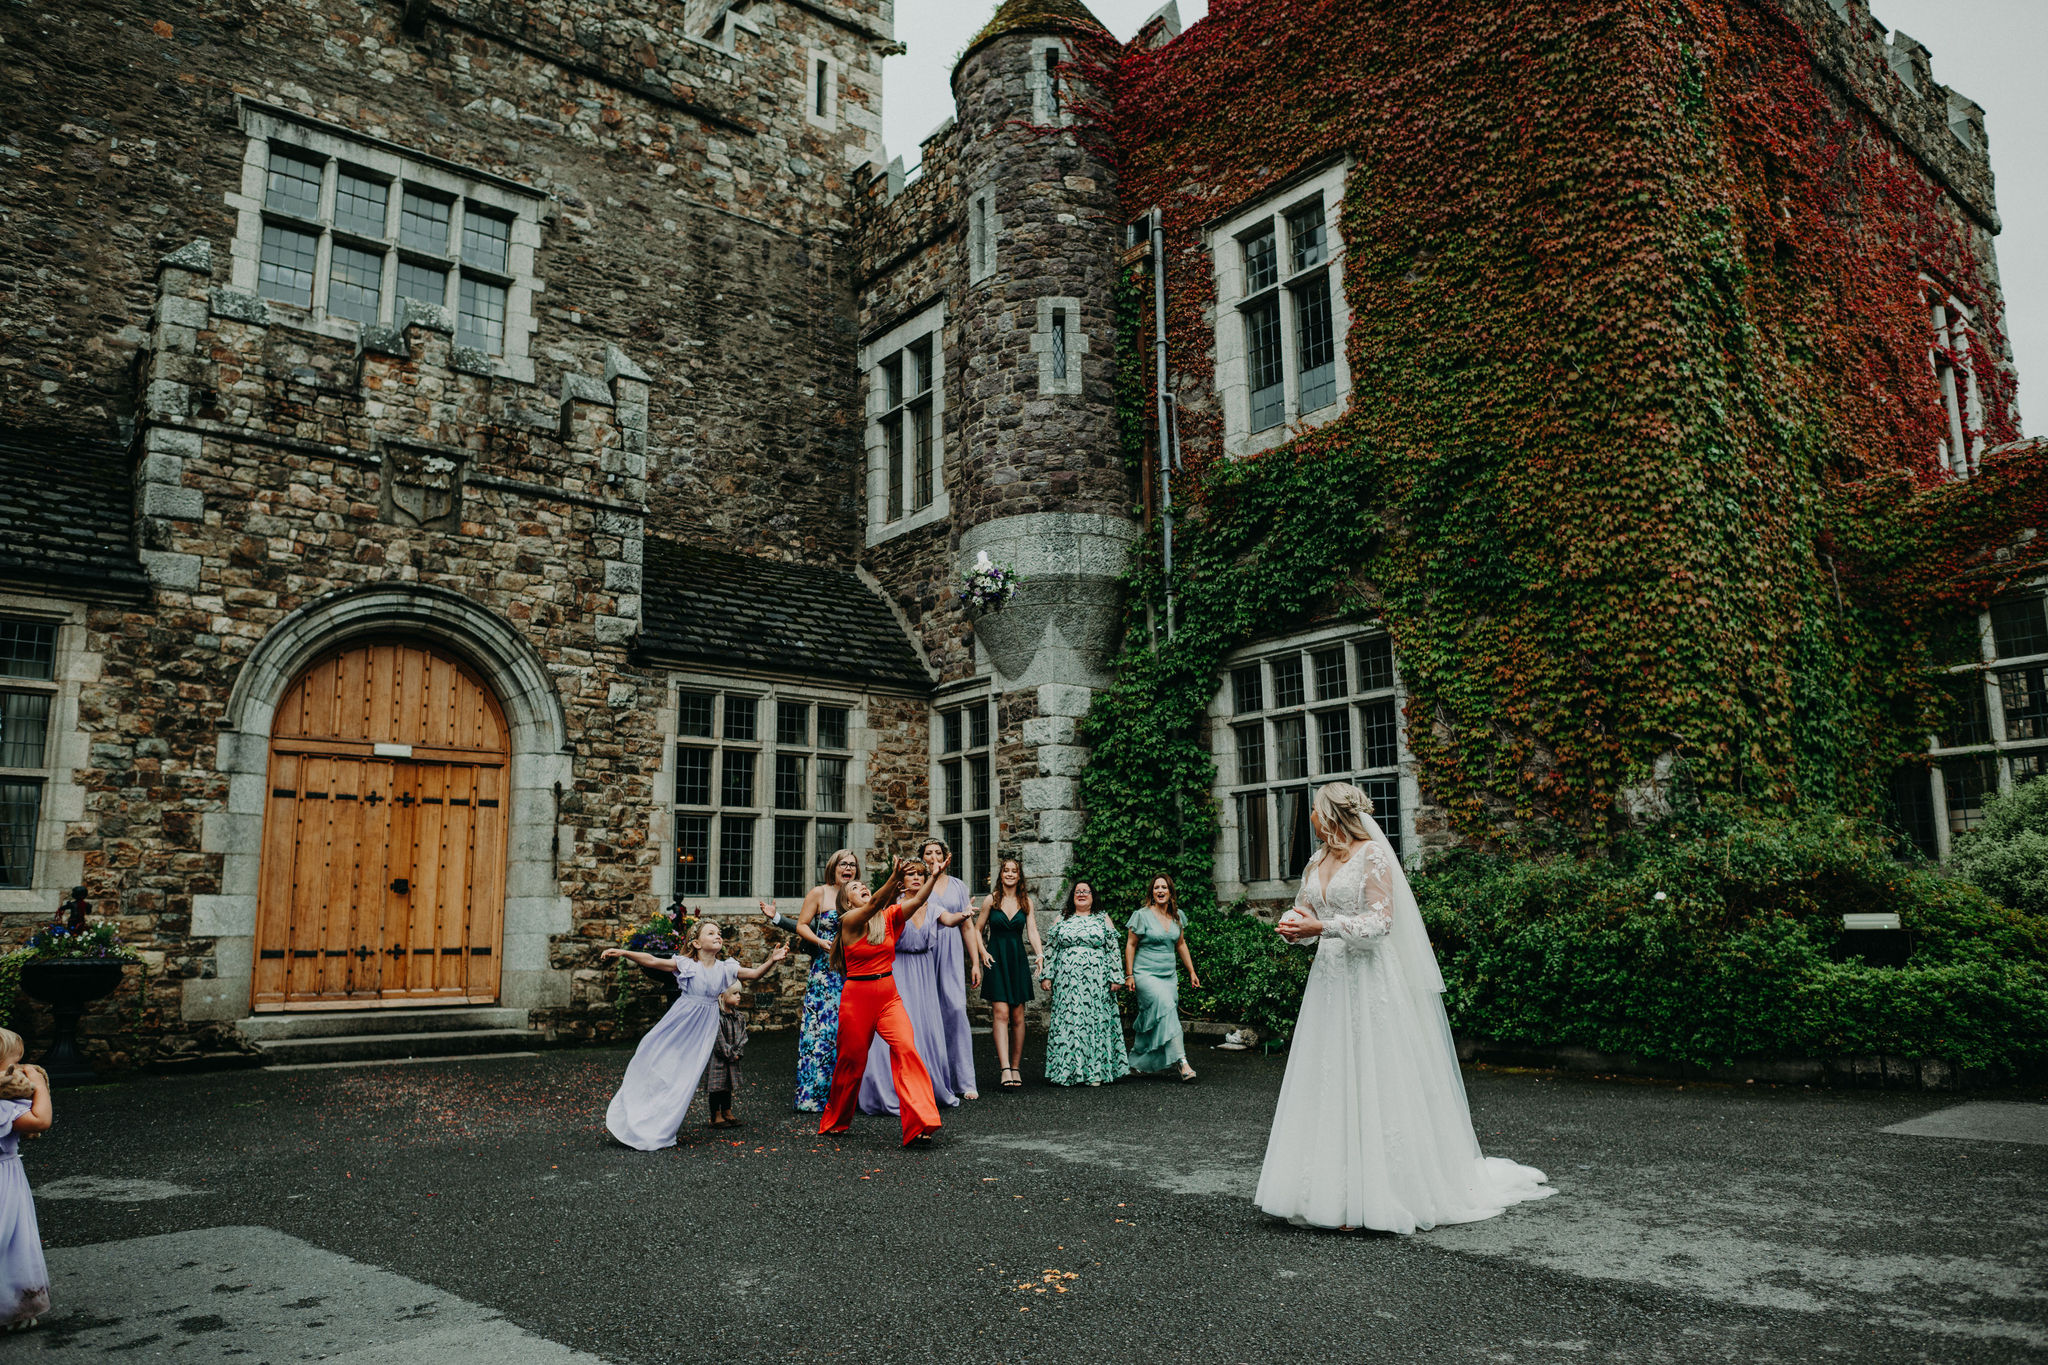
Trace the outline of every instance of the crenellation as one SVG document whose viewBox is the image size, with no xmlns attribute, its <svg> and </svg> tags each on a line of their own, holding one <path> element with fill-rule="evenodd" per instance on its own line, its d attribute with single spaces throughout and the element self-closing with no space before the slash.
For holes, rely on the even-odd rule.
<svg viewBox="0 0 2048 1365">
<path fill-rule="evenodd" d="M 1821 68 L 1835 81 L 1846 96 L 1878 118 L 1979 223 L 1994 233 L 1999 229 L 1993 178 L 1979 111 L 1976 123 L 1952 118 L 1955 101 L 1970 102 L 1936 81 L 1931 52 L 1905 33 L 1889 31 L 1870 11 L 1866 0 L 1771 0 L 1807 39 Z"/>
</svg>

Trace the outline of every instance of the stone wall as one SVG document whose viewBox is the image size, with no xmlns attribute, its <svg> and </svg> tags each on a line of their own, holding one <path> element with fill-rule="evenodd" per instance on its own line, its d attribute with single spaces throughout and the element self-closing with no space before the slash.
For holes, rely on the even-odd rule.
<svg viewBox="0 0 2048 1365">
<path fill-rule="evenodd" d="M 2 17 L 15 110 L 0 145 L 0 423 L 127 432 L 137 416 L 128 370 L 143 341 L 157 257 L 198 237 L 232 241 L 244 146 L 235 100 L 248 96 L 536 188 L 553 206 L 539 254 L 539 329 L 533 349 L 543 387 L 564 371 L 598 369 L 607 343 L 620 345 L 660 378 L 649 420 L 661 467 L 651 494 L 656 528 L 758 553 L 845 564 L 854 549 L 849 477 L 858 449 L 852 377 L 853 281 L 837 239 L 852 225 L 851 173 L 879 153 L 880 56 L 891 48 L 887 2 L 758 6 L 722 48 L 685 34 L 680 4 L 430 4 L 417 31 L 405 28 L 406 5 L 297 0 L 273 7 L 186 0 L 137 17 L 110 3 L 59 10 L 16 6 Z M 834 118 L 805 118 L 805 80 L 814 51 L 836 62 Z"/>
<path fill-rule="evenodd" d="M 595 1037 L 617 1022 L 594 949 L 656 908 L 664 674 L 632 662 L 645 533 L 851 568 L 859 531 L 851 185 L 879 148 L 880 58 L 893 49 L 889 0 L 757 6 L 732 22 L 674 3 L 247 4 L 191 0 L 138 17 L 109 4 L 0 14 L 17 116 L 0 139 L 0 422 L 134 438 L 139 552 L 156 585 L 147 608 L 81 607 L 97 675 L 78 687 L 80 813 L 66 825 L 66 857 L 157 970 L 136 1038 L 178 1053 L 216 1047 L 247 1008 L 268 687 L 288 685 L 292 652 L 386 611 L 393 626 L 485 656 L 516 732 L 503 994 L 553 1034 Z M 529 383 L 509 365 L 455 346 L 445 311 L 413 307 L 390 328 L 323 321 L 232 287 L 250 109 L 275 110 L 402 156 L 530 187 L 539 197 Z M 891 702 L 890 808 L 876 818 L 892 851 L 924 827 L 924 706 Z M 818 61 L 829 63 L 830 109 L 806 107 Z M 129 1030 L 132 996 L 111 1003 Z"/>
</svg>

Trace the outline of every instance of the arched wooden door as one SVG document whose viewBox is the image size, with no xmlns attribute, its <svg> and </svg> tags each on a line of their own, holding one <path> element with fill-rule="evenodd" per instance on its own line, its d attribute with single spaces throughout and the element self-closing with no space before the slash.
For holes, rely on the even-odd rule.
<svg viewBox="0 0 2048 1365">
<path fill-rule="evenodd" d="M 350 646 L 313 664 L 290 689 L 273 718 L 262 858 L 253 1005 L 258 1011 L 494 1001 L 498 991 L 506 850 L 507 728 L 494 696 L 468 668 L 442 652 L 415 643 L 379 642 Z"/>
</svg>

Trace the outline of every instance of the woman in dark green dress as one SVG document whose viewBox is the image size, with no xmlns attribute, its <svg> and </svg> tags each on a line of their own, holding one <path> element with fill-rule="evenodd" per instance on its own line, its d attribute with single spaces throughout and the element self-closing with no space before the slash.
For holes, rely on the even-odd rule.
<svg viewBox="0 0 2048 1365">
<path fill-rule="evenodd" d="M 980 987 L 982 998 L 991 1004 L 993 1033 L 1001 1071 L 1000 1084 L 1003 1088 L 1020 1088 L 1026 1009 L 1033 999 L 1032 963 L 1044 961 L 1044 950 L 1036 925 L 1033 901 L 1023 887 L 1021 865 L 1016 858 L 1004 858 L 998 867 L 994 886 L 981 907 L 974 925 L 982 946 L 984 972 Z"/>
</svg>

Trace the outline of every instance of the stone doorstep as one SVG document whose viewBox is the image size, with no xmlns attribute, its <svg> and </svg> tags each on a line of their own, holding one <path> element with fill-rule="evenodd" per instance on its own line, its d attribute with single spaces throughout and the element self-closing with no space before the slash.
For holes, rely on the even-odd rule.
<svg viewBox="0 0 2048 1365">
<path fill-rule="evenodd" d="M 1706 1067 L 1687 1063 L 1655 1060 L 1570 1045 L 1546 1046 L 1503 1044 L 1469 1036 L 1457 1037 L 1460 1061 L 1498 1066 L 1663 1079 L 1737 1083 L 1757 1082 L 1832 1088 L 1943 1090 L 1993 1088 L 2009 1083 L 2010 1079 L 1980 1068 L 1959 1068 L 1944 1060 L 1878 1056 L 1860 1056 L 1827 1058 L 1767 1057 L 1745 1058 L 1730 1066 Z"/>
<path fill-rule="evenodd" d="M 238 1021 L 237 1031 L 252 1042 L 382 1034 L 414 1034 L 485 1029 L 526 1029 L 529 1023 L 527 1011 L 493 1006 L 449 1006 L 434 1008 L 350 1010 L 309 1012 L 280 1012 L 260 1014 Z"/>
<path fill-rule="evenodd" d="M 349 1062 L 396 1061 L 427 1057 L 477 1056 L 530 1050 L 543 1039 L 531 1027 L 527 1011 L 491 1006 L 457 1007 L 359 1010 L 324 1012 L 282 1012 L 257 1015 L 238 1022 L 237 1029 L 265 1065 L 301 1065 Z"/>
<path fill-rule="evenodd" d="M 524 1028 L 347 1035 L 332 1035 L 258 1042 L 266 1065 L 303 1065 L 311 1063 L 359 1061 L 398 1061 L 424 1057 L 478 1056 L 513 1051 L 531 1051 L 540 1038 L 537 1034 Z"/>
</svg>

